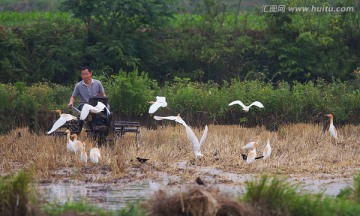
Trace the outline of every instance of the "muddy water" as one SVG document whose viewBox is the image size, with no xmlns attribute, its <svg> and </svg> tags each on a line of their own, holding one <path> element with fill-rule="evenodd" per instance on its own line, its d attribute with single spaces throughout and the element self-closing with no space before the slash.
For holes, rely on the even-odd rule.
<svg viewBox="0 0 360 216">
<path fill-rule="evenodd" d="M 68 201 L 78 201 L 85 200 L 97 206 L 112 210 L 120 209 L 130 202 L 134 202 L 144 200 L 156 191 L 160 189 L 167 191 L 174 192 L 185 190 L 188 186 L 196 184 L 193 182 L 181 182 L 180 176 L 172 176 L 162 172 L 158 172 L 159 179 L 154 182 L 151 180 L 142 180 L 129 183 L 115 184 L 82 184 L 78 183 L 40 184 L 36 185 L 36 189 L 40 193 L 44 200 L 52 203 L 54 202 L 62 204 Z M 242 174 L 220 171 L 222 170 L 206 167 L 196 167 L 197 174 L 201 174 L 202 178 L 208 185 L 218 187 L 220 191 L 224 192 L 230 196 L 237 196 L 243 193 L 245 182 L 254 178 L 254 175 Z M 339 193 L 341 189 L 353 184 L 352 178 L 343 178 L 339 176 L 324 174 L 317 174 L 310 177 L 304 177 L 297 175 L 290 175 L 288 179 L 290 181 L 302 185 L 301 191 L 309 191 L 313 193 L 317 193 L 321 192 L 326 195 L 335 196 Z M 181 167 L 181 163 L 175 166 Z"/>
</svg>

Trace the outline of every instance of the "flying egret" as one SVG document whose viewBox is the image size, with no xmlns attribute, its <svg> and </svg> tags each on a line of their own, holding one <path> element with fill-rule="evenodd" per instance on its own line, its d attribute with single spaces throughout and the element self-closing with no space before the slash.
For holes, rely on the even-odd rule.
<svg viewBox="0 0 360 216">
<path fill-rule="evenodd" d="M 70 139 L 70 132 L 71 134 L 70 130 L 66 130 L 65 132 L 67 135 L 67 150 L 71 152 L 76 153 L 74 146 L 74 142 Z"/>
<path fill-rule="evenodd" d="M 156 99 L 155 103 L 154 101 L 150 101 L 147 103 L 152 104 L 149 109 L 149 114 L 153 114 L 154 113 L 161 107 L 167 107 L 166 97 L 165 99 L 165 97 L 157 96 L 156 95 Z"/>
<path fill-rule="evenodd" d="M 260 137 L 258 134 L 255 139 L 255 141 L 250 142 L 246 144 L 246 145 L 241 148 L 244 149 L 253 149 L 254 148 L 254 144 L 257 142 L 259 142 L 260 138 Z"/>
<path fill-rule="evenodd" d="M 247 156 L 247 158 L 246 162 L 249 164 L 255 161 L 256 157 L 256 149 L 258 144 L 257 143 L 256 141 L 254 144 L 254 146 L 253 150 L 251 150 Z"/>
<path fill-rule="evenodd" d="M 88 104 L 84 104 L 82 109 L 81 112 L 80 116 L 80 120 L 85 120 L 86 118 L 90 112 L 93 113 L 99 113 L 103 111 L 105 108 L 109 114 L 109 110 L 105 107 L 107 106 L 101 102 L 98 102 L 96 106 L 95 107 Z"/>
<path fill-rule="evenodd" d="M 268 132 L 266 136 L 267 142 L 267 143 L 263 151 L 263 154 L 262 155 L 264 160 L 270 156 L 272 151 L 270 143 L 270 132 Z"/>
<path fill-rule="evenodd" d="M 196 157 L 197 158 L 199 158 L 203 156 L 200 151 L 200 149 L 206 138 L 208 133 L 208 126 L 206 125 L 205 129 L 201 138 L 200 142 L 192 130 L 189 126 L 185 125 L 186 131 L 187 136 L 190 141 L 192 145 L 193 150 Z"/>
<path fill-rule="evenodd" d="M 88 156 L 87 158 L 86 147 L 85 149 L 86 144 L 84 142 L 84 146 L 83 144 L 80 156 L 80 160 L 81 162 L 86 164 L 87 162 Z"/>
<path fill-rule="evenodd" d="M 75 134 L 70 135 L 73 137 L 74 149 L 75 153 L 83 151 L 82 150 L 83 144 L 82 142 L 78 140 L 78 136 L 79 135 Z"/>
<path fill-rule="evenodd" d="M 101 158 L 100 151 L 98 148 L 92 148 L 92 144 L 91 142 L 89 146 L 90 150 L 90 159 L 92 163 L 96 163 L 96 165 L 99 161 L 100 156 Z"/>
<path fill-rule="evenodd" d="M 74 116 L 73 116 L 70 114 L 63 114 L 62 115 L 61 110 L 56 110 L 54 111 L 58 113 L 60 117 L 54 124 L 50 131 L 47 132 L 47 134 L 51 134 L 52 133 L 59 128 L 64 125 L 67 121 L 75 120 L 78 118 Z"/>
<path fill-rule="evenodd" d="M 231 106 L 237 104 L 241 106 L 243 109 L 243 111 L 248 112 L 250 108 L 251 107 L 255 105 L 256 106 L 260 108 L 264 108 L 263 104 L 261 102 L 257 101 L 254 102 L 248 106 L 244 105 L 240 100 L 237 100 L 232 102 L 228 105 Z"/>
<path fill-rule="evenodd" d="M 156 120 L 172 120 L 177 122 L 185 126 L 186 127 L 187 125 L 184 120 L 180 117 L 180 114 L 177 115 L 179 116 L 168 116 L 166 117 L 154 116 L 155 121 Z"/>
<path fill-rule="evenodd" d="M 331 114 L 326 114 L 328 115 L 324 115 L 330 118 L 330 121 L 329 132 L 331 135 L 336 141 L 337 137 L 337 131 L 333 123 L 333 115 Z"/>
</svg>

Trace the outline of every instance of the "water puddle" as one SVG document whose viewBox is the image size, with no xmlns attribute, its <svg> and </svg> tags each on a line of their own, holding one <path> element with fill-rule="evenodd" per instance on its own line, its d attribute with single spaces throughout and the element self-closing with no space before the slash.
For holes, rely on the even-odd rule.
<svg viewBox="0 0 360 216">
<path fill-rule="evenodd" d="M 116 210 L 125 206 L 129 203 L 143 200 L 152 195 L 154 191 L 161 189 L 168 192 L 175 192 L 184 190 L 195 183 L 194 181 L 181 182 L 181 176 L 173 175 L 169 175 L 164 172 L 157 172 L 156 174 L 159 178 L 156 180 L 138 180 L 128 183 L 127 182 L 121 183 L 107 184 L 79 183 L 37 184 L 36 189 L 44 200 L 48 202 L 62 204 L 68 201 L 80 201 L 85 200 L 97 206 L 110 210 Z M 255 175 L 234 173 L 223 171 L 219 169 L 208 167 L 202 167 L 194 166 L 182 163 L 175 163 L 174 166 L 180 169 L 190 169 L 195 172 L 194 177 L 201 176 L 208 186 L 215 186 L 223 193 L 233 196 L 238 196 L 243 193 L 245 182 L 256 177 Z M 304 177 L 300 175 L 292 175 L 288 176 L 288 180 L 302 186 L 300 191 L 309 191 L 312 193 L 317 193 L 321 192 L 326 195 L 335 196 L 344 188 L 353 184 L 352 178 L 344 178 L 340 176 L 325 174 L 317 174 L 310 177 Z"/>
</svg>

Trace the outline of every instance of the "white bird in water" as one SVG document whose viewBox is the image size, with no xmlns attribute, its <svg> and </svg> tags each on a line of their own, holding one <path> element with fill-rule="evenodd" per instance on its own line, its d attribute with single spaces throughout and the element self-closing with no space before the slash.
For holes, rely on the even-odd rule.
<svg viewBox="0 0 360 216">
<path fill-rule="evenodd" d="M 331 114 L 326 114 L 328 115 L 324 115 L 330 118 L 330 121 L 329 132 L 331 135 L 336 141 L 337 137 L 337 131 L 333 123 L 333 115 Z"/>
<path fill-rule="evenodd" d="M 205 129 L 201 138 L 200 142 L 192 130 L 189 126 L 185 125 L 186 131 L 187 136 L 191 143 L 194 153 L 197 159 L 203 156 L 201 153 L 200 149 L 206 138 L 208 133 L 208 126 L 206 125 Z"/>
<path fill-rule="evenodd" d="M 86 146 L 85 142 L 83 146 L 82 145 L 82 150 L 80 156 L 80 160 L 81 162 L 86 164 L 87 162 L 88 157 L 87 156 L 86 149 L 85 145 Z"/>
<path fill-rule="evenodd" d="M 254 144 L 258 142 L 259 142 L 260 138 L 258 134 L 255 139 L 255 141 L 250 142 L 246 144 L 246 145 L 241 148 L 243 149 L 253 149 L 254 148 Z"/>
<path fill-rule="evenodd" d="M 71 134 L 70 130 L 67 130 L 65 131 L 67 135 L 67 150 L 71 152 L 76 153 L 74 145 L 74 143 L 70 138 L 70 132 Z"/>
<path fill-rule="evenodd" d="M 73 116 L 70 114 L 63 114 L 62 115 L 61 110 L 56 110 L 54 111 L 58 113 L 60 117 L 54 124 L 50 131 L 47 132 L 47 134 L 51 134 L 52 133 L 59 128 L 64 125 L 67 121 L 75 120 L 78 118 L 74 116 Z"/>
<path fill-rule="evenodd" d="M 270 132 L 268 132 L 266 136 L 267 140 L 267 143 L 263 151 L 263 155 L 262 155 L 264 160 L 270 156 L 272 151 L 270 143 Z"/>
<path fill-rule="evenodd" d="M 83 143 L 77 139 L 79 137 L 77 136 L 79 135 L 75 134 L 70 135 L 73 137 L 74 149 L 75 153 L 81 152 L 82 151 Z"/>
<path fill-rule="evenodd" d="M 261 102 L 257 101 L 254 102 L 248 106 L 244 105 L 240 100 L 237 100 L 232 102 L 228 105 L 231 106 L 237 104 L 241 106 L 242 106 L 243 110 L 243 111 L 248 112 L 250 108 L 251 107 L 255 105 L 256 106 L 260 108 L 264 108 L 263 104 Z"/>
<path fill-rule="evenodd" d="M 90 112 L 93 113 L 99 113 L 101 112 L 106 108 L 106 109 L 109 114 L 109 110 L 106 107 L 106 105 L 101 102 L 100 103 L 99 101 L 95 107 L 88 104 L 84 104 L 83 108 L 82 108 L 80 116 L 80 120 L 85 120 L 87 116 L 88 116 Z"/>
<path fill-rule="evenodd" d="M 180 117 L 180 114 L 177 115 L 179 116 L 168 116 L 166 117 L 154 116 L 155 121 L 156 120 L 172 120 L 181 124 L 184 126 L 188 126 L 187 125 L 184 120 Z"/>
<path fill-rule="evenodd" d="M 256 157 L 256 149 L 258 144 L 256 143 L 258 142 L 255 142 L 253 150 L 251 150 L 247 156 L 247 158 L 246 162 L 249 164 L 255 161 Z"/>
<path fill-rule="evenodd" d="M 100 151 L 98 148 L 92 148 L 92 144 L 91 142 L 89 146 L 90 150 L 90 159 L 92 163 L 96 163 L 96 164 L 98 163 L 100 158 L 101 158 Z"/>
<path fill-rule="evenodd" d="M 167 107 L 166 97 L 165 99 L 165 97 L 157 96 L 156 95 L 156 99 L 155 103 L 154 101 L 150 101 L 147 103 L 152 104 L 149 109 L 149 114 L 153 114 L 154 113 L 161 107 Z"/>
</svg>

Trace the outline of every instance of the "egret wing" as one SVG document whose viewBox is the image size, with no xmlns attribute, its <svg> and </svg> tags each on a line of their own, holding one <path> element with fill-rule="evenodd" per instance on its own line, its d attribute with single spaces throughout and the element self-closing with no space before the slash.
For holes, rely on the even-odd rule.
<svg viewBox="0 0 360 216">
<path fill-rule="evenodd" d="M 92 112 L 97 113 L 103 111 L 106 107 L 106 105 L 101 102 L 98 102 L 96 106 L 94 107 L 97 109 L 93 110 L 89 110 Z"/>
<path fill-rule="evenodd" d="M 166 103 L 166 98 L 161 96 L 156 96 L 156 102 L 162 103 Z"/>
<path fill-rule="evenodd" d="M 207 136 L 208 132 L 208 126 L 206 125 L 205 129 L 201 138 L 200 143 L 200 147 L 201 147 L 205 140 Z"/>
<path fill-rule="evenodd" d="M 257 101 L 253 102 L 253 103 L 249 105 L 249 109 L 251 106 L 255 106 L 254 105 L 260 108 L 264 108 L 263 104 L 261 103 L 262 102 Z"/>
<path fill-rule="evenodd" d="M 192 130 L 189 126 L 186 126 L 186 133 L 188 138 L 192 145 L 193 149 L 200 149 L 200 145 L 198 139 Z"/>
<path fill-rule="evenodd" d="M 91 109 L 95 108 L 94 107 L 88 104 L 84 104 L 82 109 L 81 112 L 80 116 L 80 120 L 85 120 L 89 113 Z"/>
<path fill-rule="evenodd" d="M 245 110 L 246 106 L 239 100 L 237 100 L 232 102 L 228 105 L 231 106 L 237 104 L 244 108 Z"/>
<path fill-rule="evenodd" d="M 248 143 L 244 146 L 243 145 L 242 149 L 253 149 L 254 147 L 255 142 L 252 142 Z"/>
<path fill-rule="evenodd" d="M 162 105 L 161 103 L 156 102 L 150 106 L 149 110 L 149 114 L 152 114 L 156 112 Z"/>
<path fill-rule="evenodd" d="M 174 120 L 172 121 L 176 120 L 177 116 L 168 116 L 166 117 L 154 116 L 154 119 L 157 120 Z"/>
<path fill-rule="evenodd" d="M 47 134 L 51 134 L 52 133 L 66 123 L 67 120 L 62 116 L 54 123 L 54 124 L 52 128 L 48 133 L 47 131 Z"/>
</svg>

